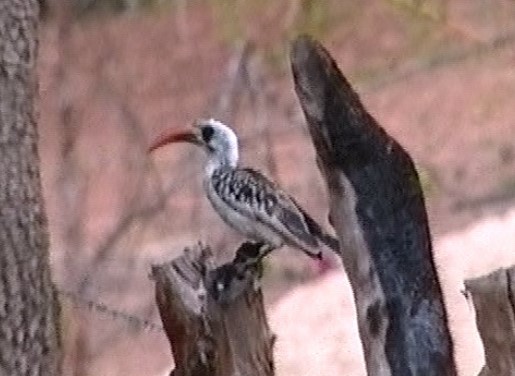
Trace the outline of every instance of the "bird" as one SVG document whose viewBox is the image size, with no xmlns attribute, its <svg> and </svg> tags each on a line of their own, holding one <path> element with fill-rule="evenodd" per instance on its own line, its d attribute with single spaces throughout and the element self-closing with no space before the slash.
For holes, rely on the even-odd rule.
<svg viewBox="0 0 515 376">
<path fill-rule="evenodd" d="M 322 250 L 327 249 L 338 252 L 339 248 L 338 240 L 326 233 L 318 223 L 289 195 L 285 191 L 259 171 L 248 167 L 240 167 L 238 139 L 235 133 L 228 125 L 212 118 L 210 119 L 199 119 L 193 122 L 192 126 L 185 129 L 169 129 L 154 140 L 147 149 L 149 153 L 172 143 L 186 142 L 201 147 L 207 155 L 207 161 L 204 168 L 203 185 L 208 198 L 214 209 L 227 224 L 249 240 L 259 245 L 259 250 L 253 262 L 259 261 L 272 251 L 285 245 L 301 250 L 310 257 L 318 260 L 322 259 Z"/>
</svg>

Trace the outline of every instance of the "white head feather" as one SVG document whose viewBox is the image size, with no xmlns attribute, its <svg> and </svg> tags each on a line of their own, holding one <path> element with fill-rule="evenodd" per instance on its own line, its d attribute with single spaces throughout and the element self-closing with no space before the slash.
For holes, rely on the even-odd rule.
<svg viewBox="0 0 515 376">
<path fill-rule="evenodd" d="M 204 149 L 205 149 L 208 155 L 208 162 L 206 167 L 206 171 L 209 175 L 216 169 L 224 166 L 236 168 L 239 159 L 238 140 L 236 135 L 230 127 L 215 119 L 202 120 L 195 121 L 195 127 L 199 129 L 199 135 L 202 140 Z"/>
</svg>

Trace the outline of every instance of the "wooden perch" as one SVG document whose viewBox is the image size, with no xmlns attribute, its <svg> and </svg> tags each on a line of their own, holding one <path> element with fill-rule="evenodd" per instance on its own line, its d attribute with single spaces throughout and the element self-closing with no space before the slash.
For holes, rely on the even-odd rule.
<svg viewBox="0 0 515 376">
<path fill-rule="evenodd" d="M 466 281 L 466 288 L 471 293 L 476 313 L 476 321 L 485 350 L 486 365 L 480 374 L 481 376 L 510 375 L 515 375 L 515 268 L 502 269 L 483 277 Z"/>
<path fill-rule="evenodd" d="M 422 190 L 412 160 L 404 149 L 383 130 L 365 108 L 327 51 L 317 42 L 307 37 L 301 37 L 294 42 L 291 52 L 291 60 L 296 92 L 302 106 L 316 150 L 318 165 L 326 181 L 330 202 L 330 219 L 341 242 L 341 256 L 352 286 L 356 302 L 359 332 L 363 344 L 368 376 L 392 375 L 399 376 L 407 375 L 434 376 L 456 375 L 452 346 L 443 299 L 432 255 L 432 247 Z"/>
<path fill-rule="evenodd" d="M 152 267 L 152 276 L 156 284 L 156 299 L 163 324 L 172 349 L 176 367 L 172 372 L 171 376 L 243 376 L 247 375 L 264 376 L 274 376 L 273 355 L 273 337 L 266 320 L 261 289 L 256 287 L 257 270 L 253 269 L 238 277 L 233 268 L 235 264 L 231 263 L 215 269 L 209 248 L 198 246 L 192 249 L 186 249 L 183 255 L 168 263 Z M 246 243 L 240 247 L 240 251 L 249 245 Z"/>
</svg>

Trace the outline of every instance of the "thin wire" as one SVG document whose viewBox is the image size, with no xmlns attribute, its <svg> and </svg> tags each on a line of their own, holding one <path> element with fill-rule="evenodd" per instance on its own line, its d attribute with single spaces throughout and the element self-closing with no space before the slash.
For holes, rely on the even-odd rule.
<svg viewBox="0 0 515 376">
<path fill-rule="evenodd" d="M 104 303 L 85 298 L 76 293 L 62 289 L 57 287 L 57 292 L 62 296 L 68 299 L 78 306 L 87 308 L 91 311 L 97 312 L 108 316 L 114 320 L 122 321 L 127 323 L 132 327 L 140 330 L 145 329 L 149 331 L 163 333 L 164 329 L 162 325 L 154 323 L 150 321 L 117 309 L 113 309 Z"/>
</svg>

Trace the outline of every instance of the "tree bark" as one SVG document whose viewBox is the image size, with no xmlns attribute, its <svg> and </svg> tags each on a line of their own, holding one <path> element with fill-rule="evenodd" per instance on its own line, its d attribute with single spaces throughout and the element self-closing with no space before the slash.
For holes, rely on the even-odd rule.
<svg viewBox="0 0 515 376">
<path fill-rule="evenodd" d="M 330 200 L 330 221 L 336 229 L 341 245 L 341 257 L 355 295 L 359 332 L 363 344 L 368 376 L 393 375 L 398 376 L 409 375 L 432 376 L 456 375 L 452 346 L 443 299 L 432 255 L 432 248 L 425 206 L 419 180 L 412 161 L 406 151 L 384 131 L 367 111 L 329 54 L 318 42 L 302 36 L 294 42 L 291 57 L 295 88 L 305 115 L 317 154 L 317 163 L 326 181 Z"/>
<path fill-rule="evenodd" d="M 192 249 L 186 249 L 183 255 L 169 263 L 152 267 L 152 277 L 156 283 L 156 299 L 163 324 L 173 352 L 176 368 L 172 371 L 171 376 L 242 376 L 246 375 L 259 376 L 274 376 L 273 355 L 273 338 L 266 319 L 261 289 L 255 286 L 258 271 L 254 269 L 249 271 L 240 279 L 235 277 L 234 264 L 227 264 L 215 270 L 209 249 L 199 246 Z"/>
<path fill-rule="evenodd" d="M 486 364 L 480 376 L 515 375 L 515 268 L 510 269 L 502 269 L 483 277 L 471 280 L 467 280 L 465 284 L 467 289 L 471 293 L 476 313 L 476 321 L 485 350 Z"/>
<path fill-rule="evenodd" d="M 0 242 L 0 375 L 60 375 L 58 325 L 58 303 L 50 274 L 48 233 L 42 198 L 37 147 L 38 138 L 35 119 L 34 102 L 37 86 L 35 67 L 37 48 L 38 0 L 2 0 L 0 6 Z"/>
</svg>

